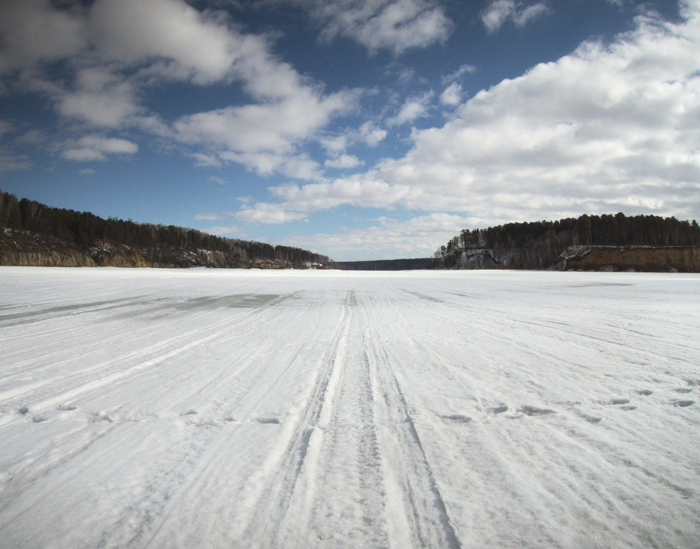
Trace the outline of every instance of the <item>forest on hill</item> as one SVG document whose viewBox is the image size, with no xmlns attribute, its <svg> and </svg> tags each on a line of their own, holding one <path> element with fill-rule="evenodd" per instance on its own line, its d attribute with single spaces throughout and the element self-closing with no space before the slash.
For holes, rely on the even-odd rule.
<svg viewBox="0 0 700 549">
<path fill-rule="evenodd" d="M 42 255 L 42 251 L 74 255 L 78 253 L 86 254 L 96 265 L 133 263 L 133 266 L 158 266 L 189 267 L 193 266 L 289 268 L 328 267 L 331 261 L 328 257 L 298 248 L 220 237 L 187 228 L 126 221 L 112 217 L 105 219 L 89 213 L 51 207 L 25 198 L 19 199 L 14 195 L 0 190 L 0 248 L 4 264 L 19 264 L 12 259 L 32 248 L 32 253 Z M 130 256 L 129 262 L 122 261 L 125 254 Z M 115 262 L 114 256 L 123 256 Z"/>
<path fill-rule="evenodd" d="M 700 228 L 697 221 L 680 221 L 673 217 L 664 217 L 650 215 L 626 216 L 621 212 L 614 215 L 583 215 L 578 218 L 568 218 L 555 221 L 542 221 L 505 224 L 485 229 L 464 230 L 435 252 L 434 258 L 437 266 L 444 268 L 464 268 L 464 255 L 473 256 L 477 250 L 490 250 L 492 257 L 508 258 L 510 268 L 549 268 L 563 252 L 573 246 L 598 247 L 610 246 L 627 247 L 700 247 Z"/>
</svg>

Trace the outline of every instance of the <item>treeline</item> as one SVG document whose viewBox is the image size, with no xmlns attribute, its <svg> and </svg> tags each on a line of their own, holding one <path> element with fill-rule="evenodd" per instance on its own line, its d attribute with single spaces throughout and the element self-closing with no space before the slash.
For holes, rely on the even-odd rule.
<svg viewBox="0 0 700 549">
<path fill-rule="evenodd" d="M 378 271 L 393 271 L 433 269 L 433 258 L 412 258 L 410 259 L 382 260 L 352 261 L 350 262 L 338 262 L 334 264 L 338 269 L 343 270 Z"/>
<path fill-rule="evenodd" d="M 114 218 L 103 219 L 91 213 L 55 208 L 24 198 L 19 201 L 15 195 L 0 191 L 0 231 L 7 229 L 23 230 L 52 237 L 83 250 L 87 250 L 99 243 L 108 243 L 138 249 L 148 255 L 148 251 L 163 249 L 191 251 L 203 250 L 227 254 L 241 264 L 258 260 L 278 261 L 300 267 L 308 263 L 329 264 L 329 258 L 303 249 L 221 237 L 207 234 L 197 230 L 174 226 L 153 225 L 146 223 L 137 223 Z"/>
<path fill-rule="evenodd" d="M 651 215 L 625 216 L 622 212 L 615 215 L 583 215 L 578 218 L 568 218 L 555 221 L 543 221 L 516 223 L 511 223 L 485 229 L 464 230 L 436 252 L 435 257 L 449 267 L 450 257 L 463 250 L 488 249 L 496 250 L 546 247 L 560 252 L 572 245 L 615 246 L 700 246 L 700 228 L 696 221 L 680 221 L 673 217 L 665 218 Z"/>
</svg>

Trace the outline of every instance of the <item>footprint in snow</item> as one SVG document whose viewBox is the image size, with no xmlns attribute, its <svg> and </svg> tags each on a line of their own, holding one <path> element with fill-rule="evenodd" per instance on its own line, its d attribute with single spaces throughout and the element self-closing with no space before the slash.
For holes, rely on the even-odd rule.
<svg viewBox="0 0 700 549">
<path fill-rule="evenodd" d="M 694 389 L 690 388 L 678 388 L 674 389 L 675 392 L 683 394 L 686 394 L 692 391 Z"/>
<path fill-rule="evenodd" d="M 88 412 L 89 418 L 89 423 L 94 423 L 100 421 L 111 423 L 114 421 L 106 412 L 92 413 L 94 412 Z"/>
<path fill-rule="evenodd" d="M 675 400 L 670 402 L 676 407 L 687 407 L 695 403 L 695 401 L 689 400 Z"/>
<path fill-rule="evenodd" d="M 622 405 L 627 404 L 631 401 L 630 400 L 626 398 L 616 398 L 608 401 L 606 404 L 611 405 Z"/>
<path fill-rule="evenodd" d="M 499 405 L 501 406 L 493 407 L 488 409 L 488 412 L 494 414 L 500 414 L 506 412 L 510 408 L 506 405 Z"/>
<path fill-rule="evenodd" d="M 550 409 L 540 408 L 533 406 L 528 405 L 524 405 L 519 408 L 519 411 L 528 416 L 539 416 L 551 414 L 555 413 L 555 411 Z"/>
<path fill-rule="evenodd" d="M 653 391 L 646 389 L 642 390 L 638 390 L 637 393 L 644 396 L 648 396 L 654 393 L 653 392 Z"/>
<path fill-rule="evenodd" d="M 255 421 L 260 424 L 276 424 L 276 425 L 280 424 L 280 420 L 278 418 L 270 417 L 259 417 L 261 418 L 256 418 Z"/>
<path fill-rule="evenodd" d="M 467 416 L 458 414 L 453 414 L 455 415 L 449 415 L 439 416 L 443 419 L 451 422 L 465 424 L 470 422 L 471 418 Z"/>
</svg>

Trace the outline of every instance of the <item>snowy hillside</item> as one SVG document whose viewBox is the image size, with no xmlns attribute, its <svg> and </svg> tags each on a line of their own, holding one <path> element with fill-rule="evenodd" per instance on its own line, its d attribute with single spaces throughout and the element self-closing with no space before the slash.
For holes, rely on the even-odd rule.
<svg viewBox="0 0 700 549">
<path fill-rule="evenodd" d="M 0 270 L 0 541 L 2 548 L 230 547 L 285 548 L 341 547 L 594 548 L 699 547 L 700 524 L 700 275 L 623 273 L 435 271 L 393 273 L 43 268 L 5 267 Z"/>
</svg>

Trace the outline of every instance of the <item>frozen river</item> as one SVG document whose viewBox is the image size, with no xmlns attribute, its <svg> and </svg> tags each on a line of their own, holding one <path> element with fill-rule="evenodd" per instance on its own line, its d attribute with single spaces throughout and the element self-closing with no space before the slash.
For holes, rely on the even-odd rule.
<svg viewBox="0 0 700 549">
<path fill-rule="evenodd" d="M 698 548 L 700 537 L 700 275 L 623 273 L 465 272 L 348 273 L 344 272 L 2 268 L 0 274 L 0 546 L 5 549 L 150 547 L 155 548 L 378 548 Z"/>
</svg>

